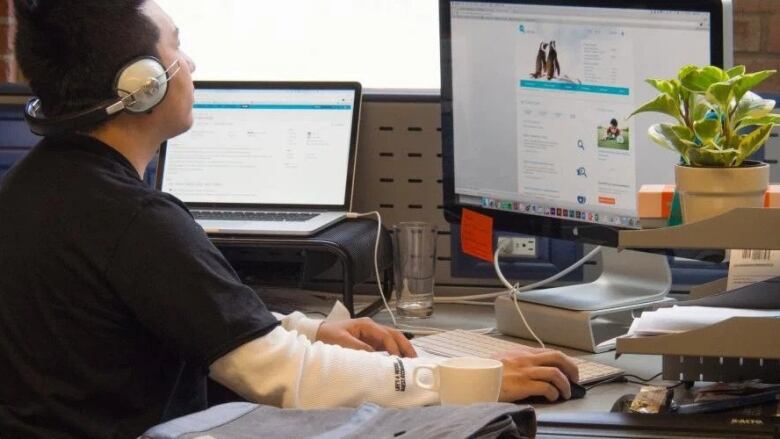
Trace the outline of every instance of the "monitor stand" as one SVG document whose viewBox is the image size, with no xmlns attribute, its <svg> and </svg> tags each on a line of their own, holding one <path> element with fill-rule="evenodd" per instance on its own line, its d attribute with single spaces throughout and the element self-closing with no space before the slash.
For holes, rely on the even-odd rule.
<svg viewBox="0 0 780 439">
<path fill-rule="evenodd" d="M 544 342 L 592 352 L 602 352 L 614 348 L 614 337 L 625 334 L 632 319 L 632 311 L 668 301 L 666 297 L 671 287 L 671 272 L 666 256 L 626 250 L 621 251 L 606 247 L 602 251 L 602 272 L 598 279 L 590 283 L 519 293 L 519 305 L 532 329 Z M 495 305 L 497 329 L 504 334 L 533 339 L 521 321 L 510 295 L 497 298 Z"/>
</svg>

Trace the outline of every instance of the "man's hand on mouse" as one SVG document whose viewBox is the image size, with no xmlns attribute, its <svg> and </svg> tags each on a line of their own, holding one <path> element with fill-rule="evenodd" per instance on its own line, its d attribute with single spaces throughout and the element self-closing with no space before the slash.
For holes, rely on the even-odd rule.
<svg viewBox="0 0 780 439">
<path fill-rule="evenodd" d="M 322 322 L 316 336 L 317 341 L 353 349 L 369 351 L 385 351 L 392 355 L 415 358 L 417 355 L 413 347 L 402 333 L 394 329 L 377 324 L 369 318 L 360 318 L 333 322 Z"/>
<path fill-rule="evenodd" d="M 499 354 L 493 357 L 503 362 L 504 368 L 500 397 L 500 401 L 509 402 L 525 399 L 532 396 L 542 396 L 552 402 L 560 398 L 571 399 L 571 392 L 570 381 L 577 382 L 579 378 L 577 366 L 569 357 L 558 351 L 547 349 L 526 348 L 509 351 Z"/>
</svg>

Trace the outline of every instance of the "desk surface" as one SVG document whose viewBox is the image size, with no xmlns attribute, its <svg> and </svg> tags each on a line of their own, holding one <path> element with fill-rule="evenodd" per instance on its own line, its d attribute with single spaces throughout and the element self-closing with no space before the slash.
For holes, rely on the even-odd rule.
<svg viewBox="0 0 780 439">
<path fill-rule="evenodd" d="M 492 306 L 479 306 L 444 304 L 436 304 L 432 318 L 413 320 L 409 319 L 403 320 L 403 324 L 426 326 L 447 329 L 475 329 L 495 327 L 494 311 Z M 536 410 L 540 413 L 562 411 L 609 411 L 617 399 L 624 395 L 637 393 L 640 385 L 631 383 L 612 383 L 599 386 L 589 390 L 587 396 L 582 399 L 553 404 L 543 404 L 535 405 Z M 598 354 L 589 353 L 555 346 L 548 346 L 562 350 L 566 354 L 620 367 L 630 374 L 645 378 L 649 378 L 661 372 L 661 360 L 660 356 L 624 355 L 616 360 L 614 351 Z M 386 310 L 381 310 L 374 318 L 377 322 L 388 325 L 392 322 Z M 536 346 L 536 342 L 505 336 L 499 338 L 531 346 Z M 667 383 L 661 380 L 657 380 L 652 383 Z"/>
<path fill-rule="evenodd" d="M 626 394 L 636 394 L 641 386 L 633 383 L 609 383 L 590 389 L 585 398 L 552 404 L 533 404 L 541 420 L 537 438 L 554 439 L 581 437 L 595 438 L 610 437 L 615 439 L 644 437 L 665 438 L 697 437 L 705 439 L 719 439 L 780 437 L 780 428 L 775 420 L 765 418 L 758 424 L 734 424 L 734 421 L 745 421 L 741 417 L 735 418 L 719 414 L 709 415 L 685 415 L 685 422 L 680 422 L 678 415 L 649 416 L 608 413 L 616 401 Z M 405 324 L 426 326 L 447 329 L 481 329 L 495 326 L 492 306 L 445 305 L 436 304 L 432 318 L 422 320 L 404 320 Z M 660 356 L 624 355 L 616 360 L 614 351 L 597 354 L 561 348 L 566 354 L 620 367 L 630 374 L 645 378 L 649 378 L 661 372 L 662 361 Z M 383 310 L 373 318 L 384 324 L 390 323 L 389 314 Z M 534 347 L 536 342 L 504 336 L 500 336 L 505 339 Z M 677 384 L 657 379 L 651 384 L 668 385 Z"/>
</svg>

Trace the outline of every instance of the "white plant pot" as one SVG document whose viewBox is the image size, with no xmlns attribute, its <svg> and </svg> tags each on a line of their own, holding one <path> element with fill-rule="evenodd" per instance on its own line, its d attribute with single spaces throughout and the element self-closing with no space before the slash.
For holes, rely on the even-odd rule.
<svg viewBox="0 0 780 439">
<path fill-rule="evenodd" d="M 675 169 L 676 183 L 676 188 L 680 196 L 683 222 L 690 223 L 713 217 L 739 207 L 763 207 L 765 194 L 769 184 L 769 164 L 752 161 L 745 161 L 742 166 L 732 168 L 698 167 L 677 165 Z"/>
</svg>

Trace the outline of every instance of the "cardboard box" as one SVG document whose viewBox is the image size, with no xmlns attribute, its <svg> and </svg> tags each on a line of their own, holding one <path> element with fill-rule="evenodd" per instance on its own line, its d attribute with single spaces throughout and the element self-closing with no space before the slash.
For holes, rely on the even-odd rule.
<svg viewBox="0 0 780 439">
<path fill-rule="evenodd" d="M 674 196 L 675 185 L 642 185 L 638 194 L 638 212 L 640 219 L 665 219 L 669 217 Z"/>
</svg>

